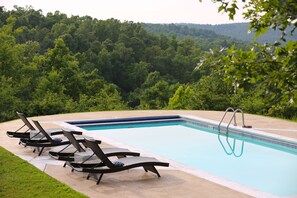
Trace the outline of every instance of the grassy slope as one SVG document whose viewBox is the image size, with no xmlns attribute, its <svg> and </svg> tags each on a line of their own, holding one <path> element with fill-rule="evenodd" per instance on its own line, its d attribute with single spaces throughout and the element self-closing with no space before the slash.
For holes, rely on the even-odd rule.
<svg viewBox="0 0 297 198">
<path fill-rule="evenodd" d="M 8 197 L 6 198 L 23 197 L 21 198 L 30 197 L 87 197 L 82 194 L 77 192 L 66 185 L 60 182 L 39 170 L 32 165 L 16 156 L 4 149 L 5 148 L 0 147 L 0 197 L 3 198 Z"/>
</svg>

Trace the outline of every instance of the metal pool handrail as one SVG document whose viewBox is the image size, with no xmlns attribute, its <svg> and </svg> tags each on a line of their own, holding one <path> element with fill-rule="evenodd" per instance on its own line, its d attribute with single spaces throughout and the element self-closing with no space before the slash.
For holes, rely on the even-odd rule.
<svg viewBox="0 0 297 198">
<path fill-rule="evenodd" d="M 244 114 L 242 110 L 240 109 L 236 109 L 233 114 L 227 126 L 226 131 L 227 133 L 228 131 L 228 129 L 231 122 L 234 117 L 234 122 L 235 124 L 234 125 L 236 126 L 236 121 L 235 117 L 236 119 L 236 114 L 237 112 L 241 112 L 242 116 L 242 127 L 245 127 L 244 120 Z"/>
<path fill-rule="evenodd" d="M 227 113 L 228 113 L 231 109 L 234 113 L 235 111 L 233 107 L 228 107 L 225 111 L 223 117 L 222 117 L 218 126 L 218 130 L 220 133 L 220 128 L 221 124 L 225 117 Z M 236 122 L 236 116 L 234 116 L 233 116 L 231 120 L 230 119 L 230 122 L 233 118 L 234 117 L 234 123 L 235 127 L 237 125 Z"/>
<path fill-rule="evenodd" d="M 230 124 L 231 124 L 232 120 L 234 120 L 234 126 L 237 126 L 236 119 L 236 114 L 237 112 L 241 112 L 242 116 L 242 127 L 245 128 L 252 128 L 252 126 L 246 126 L 244 120 L 244 114 L 242 110 L 238 108 L 235 111 L 233 107 L 228 107 L 225 111 L 223 116 L 218 126 L 218 130 L 220 133 L 221 128 L 221 124 L 227 113 L 231 110 L 233 111 L 233 114 L 228 124 L 226 129 L 226 133 L 228 133 L 228 129 Z"/>
</svg>

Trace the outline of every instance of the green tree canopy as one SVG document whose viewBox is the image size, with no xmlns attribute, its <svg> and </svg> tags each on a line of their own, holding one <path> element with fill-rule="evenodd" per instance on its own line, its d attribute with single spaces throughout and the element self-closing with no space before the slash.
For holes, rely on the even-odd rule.
<svg viewBox="0 0 297 198">
<path fill-rule="evenodd" d="M 283 39 L 285 39 L 286 31 L 287 28 L 293 24 L 294 28 L 291 33 L 293 33 L 297 25 L 297 4 L 295 0 L 249 0 L 244 5 L 244 10 L 243 14 L 244 18 L 250 21 L 250 30 L 256 31 L 256 35 L 263 34 L 270 28 L 277 29 L 281 30 L 283 33 L 281 37 Z M 214 0 L 213 2 L 221 4 L 218 9 L 219 12 L 223 11 L 228 13 L 230 19 L 233 20 L 237 10 L 238 10 L 238 0 Z M 242 0 L 243 3 L 246 0 Z"/>
</svg>

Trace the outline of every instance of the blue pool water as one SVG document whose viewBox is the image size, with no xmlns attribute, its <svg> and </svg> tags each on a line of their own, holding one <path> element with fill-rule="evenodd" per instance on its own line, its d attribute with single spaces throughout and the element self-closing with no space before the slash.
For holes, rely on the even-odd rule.
<svg viewBox="0 0 297 198">
<path fill-rule="evenodd" d="M 179 122 L 151 123 L 125 124 L 102 126 L 89 126 L 81 127 L 87 130 L 96 130 L 97 134 L 134 147 L 140 148 L 148 152 L 154 153 L 192 167 L 227 179 L 248 186 L 252 188 L 278 196 L 297 196 L 297 149 L 291 148 L 236 135 L 232 135 L 226 136 L 222 134 L 220 135 L 214 130 L 192 125 L 187 122 Z"/>
</svg>

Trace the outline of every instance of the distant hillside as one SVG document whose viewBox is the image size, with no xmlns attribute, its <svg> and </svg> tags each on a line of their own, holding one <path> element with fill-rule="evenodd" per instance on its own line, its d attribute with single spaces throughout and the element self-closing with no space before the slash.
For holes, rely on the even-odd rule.
<svg viewBox="0 0 297 198">
<path fill-rule="evenodd" d="M 244 46 L 244 41 L 234 38 L 225 35 L 219 34 L 212 30 L 204 28 L 204 29 L 200 28 L 190 27 L 194 25 L 190 24 L 156 24 L 142 23 L 142 25 L 146 30 L 160 35 L 161 34 L 168 36 L 173 36 L 177 38 L 178 39 L 182 39 L 188 37 L 190 37 L 197 41 L 198 44 L 201 44 L 200 48 L 204 50 L 209 50 L 209 49 L 214 47 L 215 46 L 226 47 L 230 47 L 233 43 L 237 43 L 237 45 L 241 45 Z"/>
<path fill-rule="evenodd" d="M 143 24 L 144 27 L 150 31 L 157 33 L 170 34 L 174 35 L 174 34 L 178 37 L 183 37 L 190 36 L 196 38 L 206 38 L 210 39 L 213 38 L 226 39 L 227 37 L 243 41 L 265 43 L 263 42 L 273 43 L 280 40 L 281 32 L 279 31 L 275 31 L 271 30 L 267 31 L 265 35 L 260 35 L 258 39 L 254 41 L 254 33 L 248 33 L 248 29 L 249 23 L 234 23 L 232 24 L 211 25 L 191 24 L 162 24 L 164 25 L 156 24 Z M 288 31 L 287 40 L 297 40 L 297 34 L 290 36 Z"/>
<path fill-rule="evenodd" d="M 255 42 L 254 37 L 255 33 L 248 33 L 248 29 L 249 23 L 234 23 L 232 24 L 211 25 L 187 24 L 182 24 L 180 25 L 185 25 L 192 28 L 204 29 L 211 30 L 218 34 L 232 37 L 241 40 L 251 42 Z M 268 30 L 265 35 L 260 35 L 256 42 L 262 43 L 266 42 L 270 43 L 274 43 L 275 41 L 279 41 L 279 39 L 281 35 L 281 31 Z M 297 40 L 297 35 L 295 32 L 295 35 L 291 36 L 289 35 L 292 28 L 289 28 L 288 32 L 287 33 L 287 40 Z"/>
</svg>

